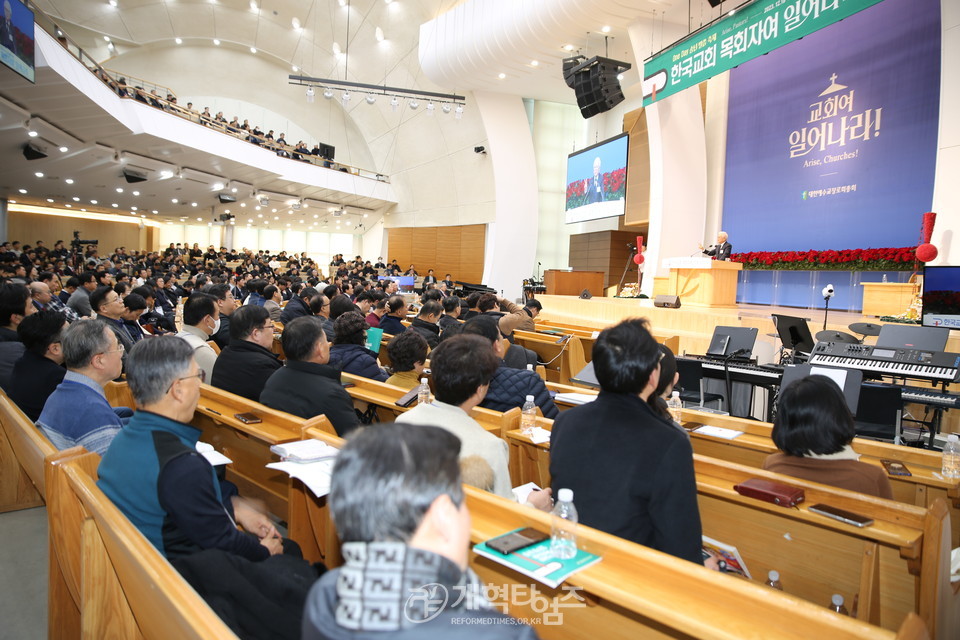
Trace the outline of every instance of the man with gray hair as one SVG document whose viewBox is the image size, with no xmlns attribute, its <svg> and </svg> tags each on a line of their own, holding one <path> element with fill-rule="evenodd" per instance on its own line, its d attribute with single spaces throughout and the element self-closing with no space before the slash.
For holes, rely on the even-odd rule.
<svg viewBox="0 0 960 640">
<path fill-rule="evenodd" d="M 61 341 L 64 363 L 68 370 L 61 382 L 47 400 L 36 424 L 59 450 L 82 445 L 88 450 L 102 455 L 123 425 L 121 418 L 109 404 L 103 390 L 104 386 L 121 374 L 124 349 L 111 328 L 99 319 L 72 323 L 64 332 Z"/>
<path fill-rule="evenodd" d="M 100 464 L 98 485 L 104 492 L 161 553 L 169 559 L 185 556 L 206 549 L 219 549 L 255 562 L 283 552 L 282 540 L 270 520 L 237 495 L 236 486 L 218 479 L 210 463 L 195 450 L 201 431 L 189 424 L 194 414 L 204 376 L 194 357 L 194 349 L 185 341 L 171 335 L 138 342 L 128 355 L 127 378 L 137 409 L 130 422 L 116 438 Z M 238 523 L 246 532 L 237 530 Z"/>
<path fill-rule="evenodd" d="M 536 639 L 535 631 L 493 608 L 483 595 L 483 584 L 469 568 L 470 516 L 465 500 L 459 463 L 460 443 L 456 435 L 438 427 L 392 424 L 361 430 L 345 444 L 335 463 L 328 502 L 342 545 L 344 565 L 323 575 L 310 591 L 303 615 L 302 640 L 362 638 L 517 638 L 528 640 Z M 450 595 L 444 600 L 435 598 L 437 591 Z"/>
</svg>

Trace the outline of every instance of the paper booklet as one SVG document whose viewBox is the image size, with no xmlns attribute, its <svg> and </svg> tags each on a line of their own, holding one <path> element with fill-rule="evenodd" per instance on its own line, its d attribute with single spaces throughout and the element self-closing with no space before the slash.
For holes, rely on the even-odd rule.
<svg viewBox="0 0 960 640">
<path fill-rule="evenodd" d="M 555 558 L 550 550 L 551 543 L 550 538 L 507 555 L 501 553 L 487 546 L 486 542 L 475 545 L 472 550 L 478 554 L 517 571 L 551 588 L 556 588 L 570 576 L 600 561 L 601 557 L 578 549 L 574 558 L 566 560 Z M 522 527 L 513 531 L 521 531 Z"/>
<path fill-rule="evenodd" d="M 714 556 L 720 561 L 720 568 L 721 572 L 734 574 L 750 579 L 751 575 L 744 561 L 737 548 L 734 546 L 723 543 L 704 535 L 702 538 L 702 548 L 704 552 Z"/>
<path fill-rule="evenodd" d="M 233 461 L 221 453 L 215 450 L 213 446 L 208 443 L 200 442 L 198 441 L 195 448 L 211 465 L 216 466 L 229 464 Z"/>
<path fill-rule="evenodd" d="M 339 452 L 337 448 L 316 439 L 307 439 L 301 441 L 297 441 L 274 445 L 270 447 L 270 451 L 281 457 L 284 461 L 298 463 L 312 462 L 336 457 Z"/>
<path fill-rule="evenodd" d="M 326 495 L 330 492 L 331 484 L 331 477 L 335 459 L 330 458 L 320 461 L 304 463 L 300 462 L 282 462 L 266 464 L 267 468 L 279 470 L 303 482 L 318 498 Z"/>
</svg>

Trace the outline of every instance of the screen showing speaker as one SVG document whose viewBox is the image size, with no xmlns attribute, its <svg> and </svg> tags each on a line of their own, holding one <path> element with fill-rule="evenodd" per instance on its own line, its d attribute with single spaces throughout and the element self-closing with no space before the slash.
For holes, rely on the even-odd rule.
<svg viewBox="0 0 960 640">
<path fill-rule="evenodd" d="M 567 160 L 566 219 L 567 224 L 623 215 L 625 208 L 626 179 L 629 141 L 629 134 L 624 133 L 569 155 Z"/>
<path fill-rule="evenodd" d="M 960 330 L 960 266 L 925 266 L 924 271 L 924 277 L 922 303 L 922 325 L 930 327 L 945 327 L 955 330 Z"/>
<path fill-rule="evenodd" d="M 0 18 L 0 62 L 31 82 L 35 82 L 34 49 L 34 13 L 19 0 L 3 0 L 3 14 Z"/>
</svg>

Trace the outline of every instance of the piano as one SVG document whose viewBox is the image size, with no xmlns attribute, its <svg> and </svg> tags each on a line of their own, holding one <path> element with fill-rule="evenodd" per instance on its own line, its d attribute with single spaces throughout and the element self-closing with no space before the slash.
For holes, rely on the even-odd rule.
<svg viewBox="0 0 960 640">
<path fill-rule="evenodd" d="M 776 365 L 759 365 L 751 361 L 730 359 L 727 367 L 731 373 L 731 381 L 769 387 L 779 385 L 784 368 Z M 706 377 L 724 379 L 724 358 L 701 355 L 689 355 L 685 358 L 700 360 Z"/>
<path fill-rule="evenodd" d="M 857 369 L 878 376 L 892 376 L 946 384 L 960 380 L 960 354 L 919 349 L 897 348 L 868 345 L 831 342 L 820 342 L 814 348 L 809 357 L 809 364 Z"/>
<path fill-rule="evenodd" d="M 904 402 L 908 402 L 949 409 L 952 408 L 960 408 L 960 395 L 952 394 L 914 387 L 903 386 L 902 389 L 902 398 Z"/>
</svg>

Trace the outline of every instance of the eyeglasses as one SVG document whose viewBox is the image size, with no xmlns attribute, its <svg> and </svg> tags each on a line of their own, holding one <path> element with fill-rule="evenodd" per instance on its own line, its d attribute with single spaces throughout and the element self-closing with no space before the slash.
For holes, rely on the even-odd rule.
<svg viewBox="0 0 960 640">
<path fill-rule="evenodd" d="M 168 388 L 165 393 L 169 393 L 172 388 L 176 382 L 190 379 L 195 378 L 199 378 L 200 382 L 203 383 L 205 382 L 206 376 L 205 370 L 200 369 L 197 374 L 192 375 L 179 378 L 175 379 Z"/>
<path fill-rule="evenodd" d="M 125 352 L 125 348 L 123 344 L 122 343 L 118 343 L 118 347 L 117 349 L 109 350 L 102 352 L 105 356 L 105 354 L 114 353 L 118 352 L 122 354 Z"/>
</svg>

